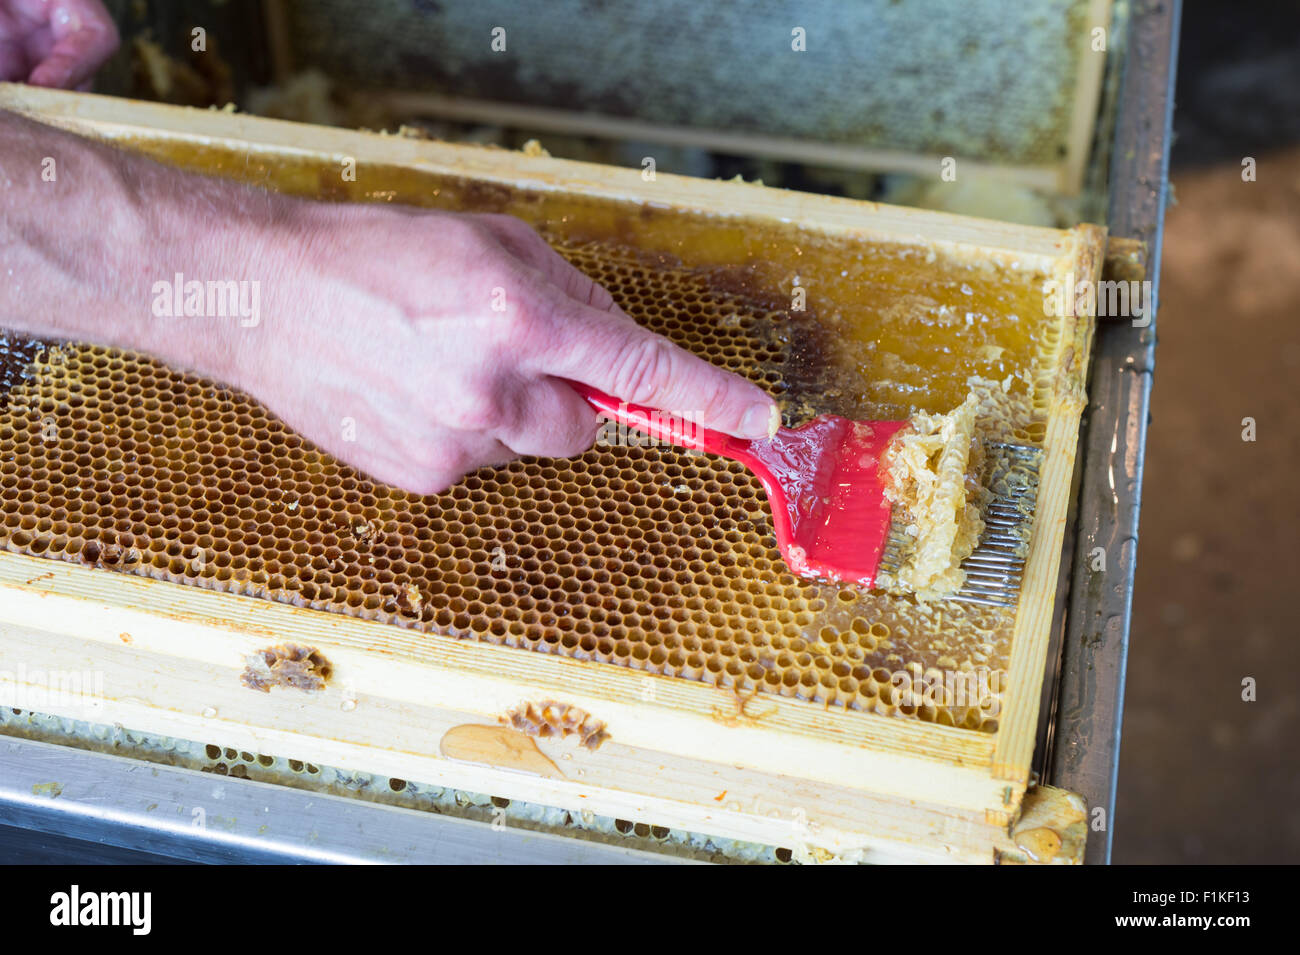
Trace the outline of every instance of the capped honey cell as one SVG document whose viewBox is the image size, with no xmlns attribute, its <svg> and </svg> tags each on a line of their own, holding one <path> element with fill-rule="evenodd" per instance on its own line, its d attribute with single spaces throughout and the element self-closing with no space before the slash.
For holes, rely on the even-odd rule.
<svg viewBox="0 0 1300 955">
<path fill-rule="evenodd" d="M 96 346 L 31 342 L 11 337 L 0 343 L 0 543 L 9 550 L 378 621 L 441 638 L 476 640 L 711 684 L 743 694 L 774 694 L 823 705 L 992 733 L 1009 657 L 1013 609 L 867 593 L 796 578 L 779 558 L 764 492 L 752 474 L 730 461 L 613 435 L 571 460 L 526 459 L 476 472 L 442 494 L 419 497 L 377 483 L 310 445 L 245 393 L 166 367 L 148 356 Z M 825 412 L 880 420 L 949 412 L 963 404 L 972 376 L 1000 383 L 1006 396 L 1005 436 L 1041 444 L 1040 397 L 1055 341 L 1042 308 L 1042 274 L 950 259 L 931 248 L 828 236 L 786 224 L 709 217 L 563 193 L 528 193 L 405 169 L 366 168 L 354 185 L 309 160 L 268 161 L 220 148 L 154 145 L 163 160 L 297 194 L 329 196 L 361 200 L 380 191 L 396 201 L 455 210 L 511 213 L 532 224 L 570 263 L 607 288 L 628 315 L 683 347 L 755 382 L 778 398 L 789 426 Z M 959 695 L 955 690 L 982 682 L 988 692 Z"/>
</svg>

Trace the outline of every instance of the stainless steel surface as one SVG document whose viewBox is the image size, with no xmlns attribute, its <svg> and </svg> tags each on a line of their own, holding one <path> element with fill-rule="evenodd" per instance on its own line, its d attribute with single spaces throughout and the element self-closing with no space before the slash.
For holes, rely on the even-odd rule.
<svg viewBox="0 0 1300 955">
<path fill-rule="evenodd" d="M 1166 200 L 1177 39 L 1181 8 L 1179 0 L 1138 1 L 1133 13 L 1112 155 L 1109 224 L 1112 235 L 1140 237 L 1149 244 L 1147 272 L 1153 294 L 1149 324 L 1138 328 L 1130 321 L 1107 321 L 1098 331 L 1082 446 L 1081 482 L 1072 574 L 1053 733 L 1048 739 L 1047 782 L 1083 794 L 1091 809 L 1103 808 L 1105 828 L 1091 831 L 1085 861 L 1104 864 L 1110 859 L 1136 553 L 1143 464 L 1156 339 L 1156 311 L 1163 221 Z M 1106 562 L 1098 570 L 1097 547 Z"/>
<path fill-rule="evenodd" d="M 0 737 L 0 824 L 198 862 L 516 864 L 652 864 L 683 860 L 621 847 L 472 821 L 118 757 L 29 740 Z M 22 860 L 0 858 L 0 864 Z"/>
</svg>

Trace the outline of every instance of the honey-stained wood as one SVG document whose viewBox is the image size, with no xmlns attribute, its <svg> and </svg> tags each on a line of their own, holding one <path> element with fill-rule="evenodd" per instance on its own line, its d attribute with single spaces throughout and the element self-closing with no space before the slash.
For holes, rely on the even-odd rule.
<svg viewBox="0 0 1300 955">
<path fill-rule="evenodd" d="M 104 721 L 149 731 L 697 831 L 859 858 L 992 862 L 1003 849 L 1026 791 L 1094 316 L 1079 314 L 1064 323 L 1049 402 L 1037 517 L 1014 634 L 1005 709 L 996 735 L 828 708 L 771 694 L 745 699 L 702 683 L 478 642 L 438 638 L 384 624 L 13 553 L 0 553 L 0 661 L 28 661 L 27 669 L 93 669 L 105 673 Z M 764 188 L 663 175 L 646 184 L 639 171 L 492 150 L 0 84 L 0 105 L 77 132 L 111 140 L 222 143 L 267 157 L 303 155 L 405 166 L 538 190 L 552 190 L 651 203 L 660 208 L 784 219 L 835 234 L 886 242 L 926 241 L 954 256 L 1097 278 L 1105 234 L 1093 226 L 1065 232 Z M 288 645 L 312 651 L 329 666 L 325 687 L 314 692 L 280 684 L 260 693 L 240 680 L 256 654 Z M 549 701 L 579 709 L 605 727 L 591 750 L 574 738 L 511 737 L 508 714 L 521 705 Z M 16 684 L 0 682 L 0 704 L 22 695 Z"/>
</svg>

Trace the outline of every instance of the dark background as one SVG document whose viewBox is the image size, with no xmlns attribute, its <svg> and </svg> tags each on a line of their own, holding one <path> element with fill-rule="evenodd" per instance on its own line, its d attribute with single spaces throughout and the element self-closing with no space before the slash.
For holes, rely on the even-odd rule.
<svg viewBox="0 0 1300 955">
<path fill-rule="evenodd" d="M 1115 863 L 1300 862 L 1300 630 L 1298 626 L 1300 497 L 1295 488 L 1300 446 L 1300 4 L 1186 2 L 1178 70 L 1172 177 L 1174 203 L 1167 213 L 1152 413 L 1146 464 L 1113 849 Z M 1257 702 L 1242 702 L 1241 683 L 1246 676 L 1257 680 Z M 1248 156 L 1257 159 L 1257 182 L 1243 182 L 1241 161 Z M 1256 419 L 1257 441 L 1240 440 L 1244 417 Z"/>
</svg>

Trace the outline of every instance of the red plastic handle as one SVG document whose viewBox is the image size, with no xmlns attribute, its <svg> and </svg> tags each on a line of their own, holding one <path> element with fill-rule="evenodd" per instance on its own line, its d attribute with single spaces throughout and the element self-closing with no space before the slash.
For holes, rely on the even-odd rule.
<svg viewBox="0 0 1300 955">
<path fill-rule="evenodd" d="M 750 442 L 703 426 L 682 416 L 645 406 L 626 402 L 579 382 L 565 379 L 567 383 L 600 414 L 647 434 L 658 440 L 678 446 L 747 461 L 750 456 Z"/>
</svg>

